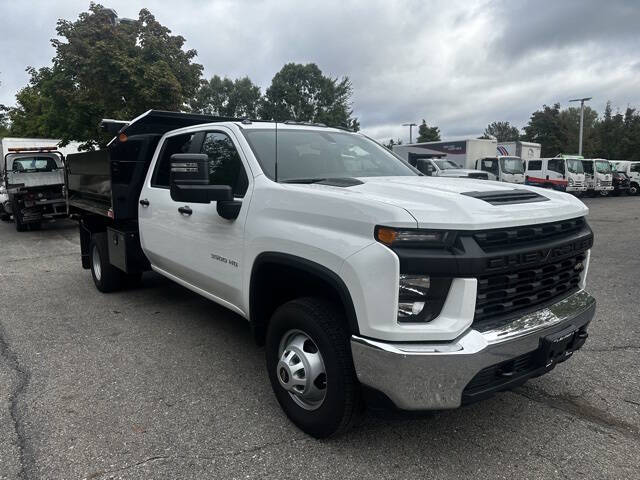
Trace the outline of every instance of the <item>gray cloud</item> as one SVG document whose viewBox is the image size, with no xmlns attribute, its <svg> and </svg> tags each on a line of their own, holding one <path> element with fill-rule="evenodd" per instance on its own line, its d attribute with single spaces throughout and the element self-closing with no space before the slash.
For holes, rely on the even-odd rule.
<svg viewBox="0 0 640 480">
<path fill-rule="evenodd" d="M 325 73 L 336 76 L 349 75 L 354 85 L 354 108 L 365 132 L 377 138 L 408 137 L 402 122 L 422 120 L 439 126 L 447 139 L 479 135 L 490 121 L 507 120 L 522 128 L 532 112 L 544 104 L 563 103 L 576 96 L 594 96 L 591 106 L 601 112 L 607 99 L 619 106 L 640 105 L 639 35 L 640 5 L 634 1 L 505 1 L 390 0 L 301 2 L 292 0 L 270 1 L 181 1 L 177 9 L 175 3 L 152 0 L 144 3 L 164 25 L 187 38 L 187 47 L 197 49 L 206 75 L 249 76 L 264 89 L 285 62 L 316 62 Z M 0 17 L 13 20 L 5 23 L 0 41 L 0 103 L 12 104 L 15 91 L 26 83 L 25 65 L 46 66 L 54 53 L 48 42 L 55 33 L 55 20 L 60 17 L 72 19 L 89 5 L 84 1 L 51 2 L 42 0 L 29 4 L 8 1 L 0 4 Z M 143 4 L 126 0 L 102 1 L 122 16 L 135 17 Z"/>
</svg>

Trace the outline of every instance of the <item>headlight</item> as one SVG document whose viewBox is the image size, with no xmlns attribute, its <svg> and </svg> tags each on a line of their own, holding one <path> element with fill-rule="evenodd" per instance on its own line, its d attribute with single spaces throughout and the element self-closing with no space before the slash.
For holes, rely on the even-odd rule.
<svg viewBox="0 0 640 480">
<path fill-rule="evenodd" d="M 574 181 L 573 178 L 569 178 L 568 180 L 568 184 L 570 185 L 574 185 Z"/>
<path fill-rule="evenodd" d="M 377 226 L 374 233 L 376 240 L 390 247 L 403 247 L 444 248 L 452 245 L 455 238 L 455 232 L 440 230 L 402 229 L 397 229 L 389 227 Z"/>
<path fill-rule="evenodd" d="M 446 299 L 452 280 L 451 278 L 437 277 L 431 277 L 427 275 L 413 275 L 401 274 L 399 284 L 398 309 L 397 320 L 402 323 L 423 322 L 429 322 L 439 315 Z"/>
</svg>

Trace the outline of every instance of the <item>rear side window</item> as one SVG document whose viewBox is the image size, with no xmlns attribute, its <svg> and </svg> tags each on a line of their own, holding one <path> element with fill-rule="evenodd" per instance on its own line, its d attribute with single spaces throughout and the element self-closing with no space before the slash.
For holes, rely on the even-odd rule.
<svg viewBox="0 0 640 480">
<path fill-rule="evenodd" d="M 560 159 L 556 159 L 558 160 L 549 160 L 548 165 L 548 170 L 561 174 L 565 173 L 564 165 L 564 161 Z"/>
<path fill-rule="evenodd" d="M 542 168 L 542 161 L 538 160 L 534 161 L 529 161 L 528 164 L 528 169 L 531 170 L 541 170 Z"/>
<path fill-rule="evenodd" d="M 189 133 L 180 135 L 173 136 L 166 139 L 157 162 L 151 184 L 152 187 L 169 188 L 170 167 L 170 158 L 173 154 L 180 153 L 194 153 L 192 150 L 195 133 Z"/>
<path fill-rule="evenodd" d="M 239 197 L 243 197 L 248 187 L 248 179 L 243 165 L 237 150 L 229 136 L 221 132 L 207 132 L 200 152 L 209 156 L 209 183 L 212 185 L 228 185 L 232 187 L 234 196 Z"/>
</svg>

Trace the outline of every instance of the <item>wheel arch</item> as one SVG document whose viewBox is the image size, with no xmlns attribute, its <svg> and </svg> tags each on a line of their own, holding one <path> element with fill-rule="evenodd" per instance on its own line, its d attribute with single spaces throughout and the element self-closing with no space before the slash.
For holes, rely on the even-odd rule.
<svg viewBox="0 0 640 480">
<path fill-rule="evenodd" d="M 256 342 L 260 345 L 264 344 L 266 329 L 271 316 L 277 307 L 294 298 L 306 295 L 314 295 L 329 298 L 338 301 L 344 312 L 350 334 L 359 334 L 358 322 L 354 304 L 348 288 L 342 279 L 334 272 L 321 264 L 304 258 L 289 254 L 277 252 L 264 252 L 256 257 L 251 270 L 249 296 L 250 320 Z M 283 278 L 287 285 L 280 289 Z M 320 286 L 320 291 L 316 290 Z"/>
</svg>

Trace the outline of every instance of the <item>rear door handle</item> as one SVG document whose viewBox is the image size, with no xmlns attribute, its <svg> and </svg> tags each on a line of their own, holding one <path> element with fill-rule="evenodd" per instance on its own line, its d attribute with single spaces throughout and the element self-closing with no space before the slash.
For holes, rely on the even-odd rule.
<svg viewBox="0 0 640 480">
<path fill-rule="evenodd" d="M 146 199 L 141 199 L 138 203 L 144 207 L 148 207 L 150 204 L 149 200 L 145 198 Z"/>
<path fill-rule="evenodd" d="M 187 206 L 183 206 L 185 207 L 180 207 L 179 206 L 178 211 L 180 214 L 189 216 L 193 213 L 192 209 Z"/>
</svg>

